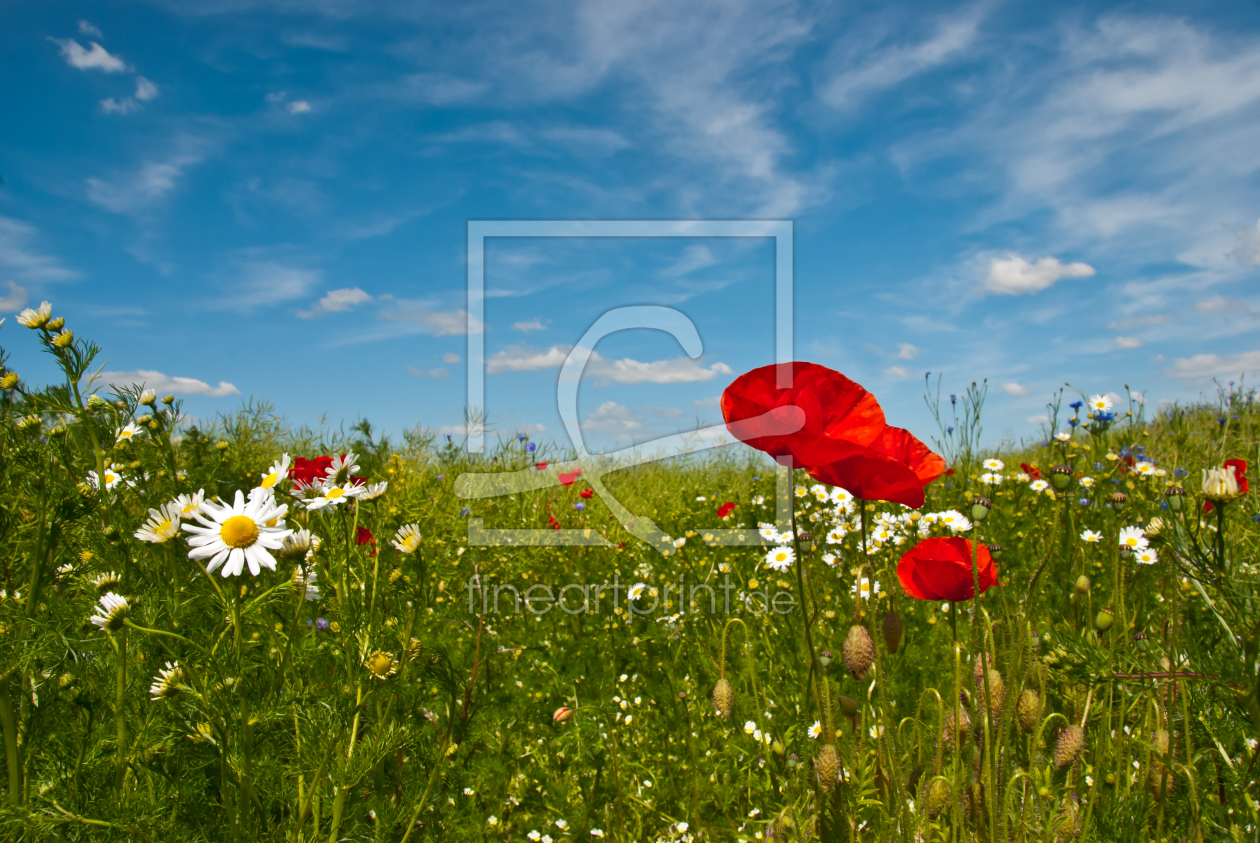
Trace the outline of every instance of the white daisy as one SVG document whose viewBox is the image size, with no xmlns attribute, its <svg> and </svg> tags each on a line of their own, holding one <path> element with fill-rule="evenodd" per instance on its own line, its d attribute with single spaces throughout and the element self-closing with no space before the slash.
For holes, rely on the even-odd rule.
<svg viewBox="0 0 1260 843">
<path fill-rule="evenodd" d="M 813 725 L 809 727 L 808 732 L 809 737 L 815 739 L 819 738 L 823 730 L 820 721 L 815 721 Z"/>
<path fill-rule="evenodd" d="M 165 663 L 165 668 L 159 670 L 158 675 L 151 684 L 150 690 L 151 700 L 156 701 L 162 699 L 168 699 L 176 695 L 179 691 L 178 684 L 182 681 L 183 673 L 177 661 L 173 663 L 169 661 Z"/>
<path fill-rule="evenodd" d="M 636 601 L 642 596 L 646 588 L 646 583 L 640 582 L 631 587 L 628 592 L 628 599 L 631 601 Z"/>
<path fill-rule="evenodd" d="M 983 467 L 989 471 L 992 472 L 1002 471 L 1005 467 L 1004 461 L 994 458 L 990 458 L 983 461 Z"/>
<path fill-rule="evenodd" d="M 956 510 L 949 510 L 938 514 L 941 523 L 953 532 L 964 532 L 972 528 L 971 522 Z"/>
<path fill-rule="evenodd" d="M 1030 489 L 1035 492 L 1040 493 L 1050 488 L 1050 484 L 1044 479 L 1035 479 L 1029 485 Z"/>
<path fill-rule="evenodd" d="M 865 600 L 869 600 L 873 594 L 878 594 L 880 591 L 880 583 L 876 581 L 872 584 L 870 580 L 866 577 L 862 577 L 860 583 L 861 587 L 860 598 Z M 858 593 L 858 585 L 856 584 L 850 588 L 850 593 Z"/>
<path fill-rule="evenodd" d="M 187 520 L 202 512 L 205 495 L 204 490 L 200 490 L 194 494 L 182 494 L 176 497 L 172 503 L 179 509 L 181 519 Z"/>
<path fill-rule="evenodd" d="M 1082 533 L 1080 537 L 1083 542 L 1090 543 L 1097 543 L 1101 542 L 1103 537 L 1101 532 L 1086 529 Z"/>
<path fill-rule="evenodd" d="M 1157 552 L 1152 548 L 1147 547 L 1137 551 L 1135 555 L 1136 560 L 1139 564 L 1154 565 L 1158 560 Z"/>
<path fill-rule="evenodd" d="M 673 547 L 680 549 L 686 544 L 686 537 L 680 537 L 673 542 Z"/>
<path fill-rule="evenodd" d="M 764 560 L 768 566 L 774 570 L 782 572 L 790 568 L 793 563 L 795 558 L 794 551 L 790 548 L 786 546 L 778 546 L 770 550 L 766 555 Z"/>
<path fill-rule="evenodd" d="M 351 482 L 347 482 L 342 485 L 333 484 L 322 486 L 318 489 L 318 496 L 304 502 L 307 510 L 312 511 L 318 510 L 328 506 L 335 506 L 360 496 L 364 487 L 355 485 Z"/>
<path fill-rule="evenodd" d="M 47 301 L 43 301 L 37 309 L 25 308 L 17 317 L 18 323 L 26 327 L 33 329 L 37 329 L 42 327 L 47 324 L 51 317 L 51 304 Z"/>
<path fill-rule="evenodd" d="M 94 615 L 90 617 L 90 622 L 105 631 L 113 632 L 122 628 L 130 608 L 127 599 L 114 592 L 109 592 L 99 597 L 99 604 Z"/>
<path fill-rule="evenodd" d="M 275 461 L 272 465 L 269 470 L 261 475 L 260 487 L 267 489 L 272 489 L 287 477 L 289 471 L 291 459 L 289 453 L 284 453 L 281 458 Z"/>
<path fill-rule="evenodd" d="M 1063 442 L 1067 442 L 1071 440 L 1072 436 L 1070 432 L 1060 432 L 1056 433 L 1054 438 L 1058 441 Z"/>
<path fill-rule="evenodd" d="M 781 539 L 780 533 L 773 524 L 763 522 L 759 526 L 759 533 L 763 540 L 774 542 Z"/>
<path fill-rule="evenodd" d="M 318 549 L 320 539 L 305 529 L 298 529 L 293 532 L 282 541 L 278 554 L 282 559 L 307 559 L 312 551 Z"/>
<path fill-rule="evenodd" d="M 275 571 L 275 560 L 269 551 L 281 549 L 284 540 L 293 531 L 282 526 L 287 505 L 277 506 L 273 498 L 267 497 L 246 502 L 244 495 L 238 490 L 232 505 L 206 502 L 195 518 L 202 526 L 184 524 L 183 529 L 195 534 L 187 541 L 192 548 L 188 558 L 200 560 L 208 559 L 206 573 L 212 573 L 222 565 L 222 577 L 240 575 L 247 562 L 252 575 L 257 576 L 262 567 Z"/>
<path fill-rule="evenodd" d="M 1122 528 L 1117 539 L 1122 547 L 1126 547 L 1132 550 L 1139 550 L 1147 548 L 1149 544 L 1144 532 L 1141 528 L 1134 526 Z"/>
<path fill-rule="evenodd" d="M 124 442 L 129 441 L 138 434 L 144 433 L 144 429 L 139 426 L 136 422 L 130 422 L 116 433 L 116 442 Z"/>
<path fill-rule="evenodd" d="M 1156 470 L 1155 466 L 1152 464 L 1146 461 L 1137 463 L 1135 470 L 1140 476 L 1151 476 L 1155 474 Z"/>
<path fill-rule="evenodd" d="M 804 497 L 808 494 L 806 487 L 802 486 L 796 486 L 794 490 L 796 497 L 800 498 Z"/>
<path fill-rule="evenodd" d="M 149 543 L 163 543 L 179 535 L 181 519 L 180 509 L 176 502 L 169 502 L 162 505 L 160 509 L 149 509 L 149 518 L 134 534 L 135 538 Z"/>
<path fill-rule="evenodd" d="M 121 475 L 115 469 L 106 464 L 104 472 L 104 489 L 111 490 L 122 481 Z M 100 490 L 102 484 L 96 471 L 89 471 L 87 479 L 94 489 Z"/>
<path fill-rule="evenodd" d="M 994 486 L 1000 485 L 1004 478 L 1001 474 L 989 473 L 987 472 L 981 475 L 980 479 L 985 485 Z"/>
<path fill-rule="evenodd" d="M 363 490 L 359 496 L 359 499 L 364 502 L 374 500 L 384 494 L 388 486 L 388 481 L 384 481 L 374 484 L 369 484 L 363 487 Z"/>
<path fill-rule="evenodd" d="M 400 527 L 396 533 L 391 543 L 400 552 L 404 554 L 411 554 L 416 551 L 421 541 L 421 535 L 419 531 L 418 524 L 408 524 Z"/>
<path fill-rule="evenodd" d="M 304 601 L 315 602 L 321 599 L 322 595 L 318 587 L 317 574 L 313 567 L 306 571 L 300 566 L 296 566 L 294 573 L 294 581 L 295 587 L 304 589 Z"/>
<path fill-rule="evenodd" d="M 815 484 L 809 488 L 809 492 L 814 495 L 819 502 L 826 502 L 829 496 L 826 487 L 821 484 Z"/>
<path fill-rule="evenodd" d="M 831 545 L 840 544 L 848 533 L 848 529 L 846 525 L 840 525 L 827 533 L 826 542 Z"/>
<path fill-rule="evenodd" d="M 751 504 L 755 506 L 760 506 L 764 504 L 765 500 L 764 496 L 760 495 L 754 495 L 751 499 Z"/>
<path fill-rule="evenodd" d="M 1112 400 L 1106 395 L 1096 394 L 1089 399 L 1089 407 L 1095 412 L 1105 413 L 1111 411 L 1113 404 Z"/>
<path fill-rule="evenodd" d="M 1078 481 L 1081 487 L 1086 489 L 1094 487 L 1095 482 L 1094 478 L 1085 476 Z"/>
<path fill-rule="evenodd" d="M 105 592 L 112 591 L 114 586 L 116 586 L 120 583 L 121 579 L 120 575 L 114 572 L 105 572 L 95 577 L 90 581 L 95 588 L 100 592 Z"/>
<path fill-rule="evenodd" d="M 834 554 L 826 553 L 821 556 L 823 562 L 830 567 L 834 567 L 838 563 L 838 558 Z"/>
<path fill-rule="evenodd" d="M 332 482 L 338 484 L 347 484 L 352 476 L 358 472 L 360 467 L 355 462 L 358 456 L 351 452 L 339 457 L 334 456 L 330 465 L 326 471 L 325 483 Z"/>
</svg>

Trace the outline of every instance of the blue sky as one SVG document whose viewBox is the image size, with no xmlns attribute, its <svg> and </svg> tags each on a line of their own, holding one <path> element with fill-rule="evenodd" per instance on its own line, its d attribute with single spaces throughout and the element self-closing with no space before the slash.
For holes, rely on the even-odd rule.
<svg viewBox="0 0 1260 843">
<path fill-rule="evenodd" d="M 419 424 L 455 432 L 465 403 L 465 250 L 468 219 L 788 219 L 795 222 L 796 357 L 836 367 L 877 393 L 891 420 L 926 437 L 933 429 L 922 400 L 924 371 L 943 372 L 945 393 L 988 377 L 987 439 L 1036 437 L 1047 397 L 1067 380 L 1089 393 L 1141 389 L 1151 402 L 1190 399 L 1260 365 L 1260 3 L 1140 4 L 807 4 L 766 2 L 394 3 L 198 2 L 8 4 L 1 33 L 0 232 L 0 310 L 10 317 L 0 339 L 21 374 L 37 382 L 53 375 L 10 316 L 26 303 L 49 299 L 74 330 L 103 344 L 111 380 L 142 378 L 183 395 L 194 417 L 232 409 L 250 395 L 270 400 L 295 424 L 368 418 L 390 432 Z M 719 419 L 715 398 L 737 373 L 773 361 L 773 245 L 764 239 L 546 240 L 494 240 L 486 256 L 487 411 L 496 432 L 563 438 L 554 398 L 559 361 L 603 310 L 623 304 L 670 304 L 697 323 L 705 354 L 692 361 L 668 335 L 640 330 L 604 339 L 581 391 L 580 411 L 593 447 L 613 447 Z"/>
</svg>

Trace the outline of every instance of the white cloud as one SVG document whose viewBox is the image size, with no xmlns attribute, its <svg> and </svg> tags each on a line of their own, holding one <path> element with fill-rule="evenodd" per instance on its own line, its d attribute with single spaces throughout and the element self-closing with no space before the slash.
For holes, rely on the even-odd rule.
<svg viewBox="0 0 1260 843">
<path fill-rule="evenodd" d="M 134 95 L 137 100 L 144 101 L 150 101 L 156 98 L 159 94 L 159 89 L 154 83 L 142 76 L 137 76 L 136 80 L 137 84 L 136 91 Z"/>
<path fill-rule="evenodd" d="M 102 372 L 99 377 L 106 383 L 117 386 L 128 385 L 141 385 L 155 390 L 160 395 L 166 393 L 190 395 L 203 395 L 211 397 L 221 397 L 240 394 L 240 390 L 232 384 L 224 381 L 213 387 L 203 381 L 192 378 L 168 376 L 154 370 L 136 370 L 131 371 Z"/>
<path fill-rule="evenodd" d="M 715 265 L 717 260 L 707 246 L 700 244 L 687 246 L 677 261 L 660 271 L 659 276 L 666 278 L 678 278 L 700 269 Z"/>
<path fill-rule="evenodd" d="M 321 281 L 322 276 L 320 271 L 289 266 L 272 261 L 260 261 L 243 264 L 238 277 L 213 305 L 219 308 L 246 311 L 260 307 L 306 297 Z"/>
<path fill-rule="evenodd" d="M 886 375 L 902 379 L 907 379 L 916 377 L 916 374 L 901 366 L 890 366 L 883 370 Z"/>
<path fill-rule="evenodd" d="M 840 41 L 833 50 L 832 64 L 838 66 L 838 72 L 820 88 L 821 99 L 837 109 L 851 109 L 867 97 L 893 87 L 914 76 L 972 55 L 971 48 L 976 39 L 982 8 L 974 7 L 960 16 L 941 20 L 931 37 L 920 42 L 870 49 L 874 40 L 871 32 L 857 32 L 854 38 Z"/>
<path fill-rule="evenodd" d="M 388 320 L 408 323 L 415 326 L 414 331 L 435 336 L 464 335 L 470 333 L 480 333 L 483 327 L 470 317 L 466 310 L 462 309 L 447 311 L 434 310 L 424 302 L 409 300 L 398 300 L 394 310 L 380 312 L 381 317 Z"/>
<path fill-rule="evenodd" d="M 1022 396 L 1030 393 L 1030 388 L 1015 382 L 1001 383 L 1002 390 L 1009 396 Z"/>
<path fill-rule="evenodd" d="M 897 357 L 900 359 L 909 360 L 916 359 L 919 353 L 924 350 L 909 343 L 899 343 Z"/>
<path fill-rule="evenodd" d="M 298 310 L 296 315 L 300 318 L 305 319 L 313 318 L 336 312 L 343 312 L 351 310 L 360 305 L 373 301 L 373 297 L 358 287 L 330 290 L 308 310 Z"/>
<path fill-rule="evenodd" d="M 611 401 L 602 404 L 584 420 L 581 426 L 584 432 L 601 432 L 622 436 L 643 431 L 643 415 Z"/>
<path fill-rule="evenodd" d="M 1111 322 L 1106 326 L 1111 330 L 1120 330 L 1143 327 L 1148 327 L 1166 324 L 1173 321 L 1173 316 L 1169 314 L 1158 314 L 1154 315 L 1133 316 Z"/>
<path fill-rule="evenodd" d="M 443 362 L 450 364 L 459 363 L 462 359 L 460 355 L 452 352 L 448 352 L 443 355 Z"/>
<path fill-rule="evenodd" d="M 63 267 L 58 259 L 36 251 L 32 244 L 38 233 L 34 227 L 23 221 L 8 217 L 0 216 L 0 267 L 10 270 L 20 278 L 27 280 L 61 281 L 78 277 L 78 273 Z"/>
<path fill-rule="evenodd" d="M 526 333 L 537 330 L 546 330 L 546 326 L 537 318 L 526 321 L 520 321 L 516 322 L 512 325 L 512 329 Z"/>
<path fill-rule="evenodd" d="M 391 97 L 436 105 L 450 105 L 479 99 L 491 88 L 488 82 L 466 79 L 443 73 L 421 72 L 404 76 L 397 82 L 378 88 L 377 93 Z"/>
<path fill-rule="evenodd" d="M 1039 415 L 1033 415 L 1025 418 L 1025 423 L 1036 424 L 1044 424 L 1049 422 L 1049 417 L 1043 413 Z"/>
<path fill-rule="evenodd" d="M 78 27 L 80 34 L 98 39 L 103 39 L 103 34 L 101 30 L 86 20 L 78 20 Z"/>
<path fill-rule="evenodd" d="M 4 285 L 9 289 L 9 294 L 4 296 L 0 296 L 0 311 L 15 311 L 25 306 L 28 300 L 28 291 L 23 287 L 11 280 L 7 280 Z"/>
<path fill-rule="evenodd" d="M 700 408 L 720 408 L 721 396 L 712 396 L 693 400 L 693 405 Z"/>
<path fill-rule="evenodd" d="M 1113 347 L 1118 350 L 1135 349 L 1144 345 L 1145 341 L 1139 338 L 1119 336 L 1113 340 Z"/>
<path fill-rule="evenodd" d="M 1014 295 L 1035 293 L 1049 287 L 1061 278 L 1084 278 L 1097 274 L 1094 268 L 1084 263 L 1061 264 L 1057 258 L 1045 256 L 1032 265 L 1018 255 L 1010 255 L 1005 259 L 992 257 L 984 283 L 984 289 L 993 293 Z"/>
<path fill-rule="evenodd" d="M 93 202 L 115 213 L 133 213 L 141 210 L 158 200 L 173 189 L 186 168 L 200 161 L 202 156 L 189 154 L 174 156 L 164 161 L 145 161 L 133 173 L 117 175 L 110 179 L 91 177 L 84 181 L 88 198 Z"/>
<path fill-rule="evenodd" d="M 1260 265 L 1260 220 L 1256 226 L 1242 229 L 1237 232 L 1238 246 L 1233 254 L 1239 263 L 1245 266 Z"/>
<path fill-rule="evenodd" d="M 710 380 L 719 375 L 734 374 L 732 369 L 720 361 L 706 367 L 696 360 L 685 357 L 644 363 L 630 358 L 608 359 L 593 351 L 584 370 L 584 376 L 600 385 L 615 383 L 626 385 L 645 383 L 663 384 L 701 382 Z M 525 345 L 514 345 L 495 353 L 487 360 L 486 369 L 489 374 L 537 371 L 562 367 L 572 348 L 566 345 L 556 345 L 544 350 Z"/>
<path fill-rule="evenodd" d="M 1252 351 L 1234 355 L 1201 354 L 1188 358 L 1177 358 L 1165 374 L 1170 377 L 1188 378 L 1193 377 L 1208 377 L 1233 374 L 1239 374 L 1260 371 L 1260 351 Z"/>
<path fill-rule="evenodd" d="M 289 103 L 287 107 L 288 112 L 295 115 L 311 111 L 311 107 L 308 101 L 302 100 L 298 100 Z"/>
<path fill-rule="evenodd" d="M 100 70 L 107 73 L 123 72 L 127 70 L 127 64 L 107 51 L 99 43 L 91 42 L 90 49 L 85 49 L 73 39 L 60 40 L 52 37 L 48 38 L 58 45 L 62 55 L 70 66 L 83 70 Z"/>
<path fill-rule="evenodd" d="M 655 417 L 667 419 L 675 419 L 684 417 L 685 413 L 681 408 L 671 407 L 655 407 L 651 405 L 644 405 L 645 410 L 651 415 Z"/>
<path fill-rule="evenodd" d="M 1226 297 L 1217 294 L 1205 299 L 1200 300 L 1195 303 L 1195 310 L 1202 314 L 1214 315 L 1243 314 L 1249 313 L 1249 309 L 1245 303 L 1239 300 Z"/>
<path fill-rule="evenodd" d="M 449 373 L 445 368 L 439 367 L 426 370 L 411 366 L 407 366 L 407 371 L 411 374 L 417 377 L 444 380 L 449 378 Z"/>
</svg>

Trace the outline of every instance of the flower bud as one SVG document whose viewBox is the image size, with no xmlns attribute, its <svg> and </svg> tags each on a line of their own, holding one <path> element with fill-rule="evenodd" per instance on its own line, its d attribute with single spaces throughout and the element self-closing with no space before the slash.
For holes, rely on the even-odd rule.
<svg viewBox="0 0 1260 843">
<path fill-rule="evenodd" d="M 1040 702 L 1038 692 L 1032 689 L 1024 689 L 1018 698 L 1016 706 L 1016 718 L 1021 730 L 1026 733 L 1035 731 Z"/>
<path fill-rule="evenodd" d="M 1085 731 L 1079 725 L 1072 725 L 1063 730 L 1058 739 L 1054 753 L 1055 766 L 1060 769 L 1071 765 L 1080 754 L 1084 746 Z"/>
<path fill-rule="evenodd" d="M 1076 580 L 1074 588 L 1076 594 L 1084 596 L 1089 593 L 1091 585 L 1090 578 L 1086 575 L 1082 574 Z"/>
<path fill-rule="evenodd" d="M 50 332 L 61 330 L 65 323 L 65 319 L 62 317 L 57 317 L 48 322 L 46 326 Z"/>
<path fill-rule="evenodd" d="M 842 655 L 846 665 L 856 679 L 862 680 L 874 662 L 875 651 L 873 642 L 868 630 L 864 626 L 855 625 L 850 628 L 842 648 Z"/>
<path fill-rule="evenodd" d="M 990 499 L 982 496 L 977 496 L 972 501 L 972 508 L 971 510 L 972 520 L 978 523 L 984 521 L 992 507 L 992 503 Z"/>
<path fill-rule="evenodd" d="M 1072 468 L 1065 464 L 1057 464 L 1050 469 L 1050 481 L 1053 488 L 1058 492 L 1062 492 L 1069 488 L 1074 478 Z"/>
<path fill-rule="evenodd" d="M 723 677 L 718 680 L 712 693 L 712 700 L 719 716 L 725 719 L 729 718 L 733 707 L 734 697 L 734 691 L 728 680 Z"/>
<path fill-rule="evenodd" d="M 838 695 L 837 700 L 839 708 L 841 714 L 847 717 L 855 717 L 858 713 L 858 706 L 855 700 L 845 695 Z"/>
<path fill-rule="evenodd" d="M 67 330 L 65 330 L 55 336 L 52 342 L 53 346 L 59 349 L 63 349 L 67 347 L 73 342 L 74 336 L 72 332 Z"/>
<path fill-rule="evenodd" d="M 569 721 L 573 715 L 573 711 L 569 708 L 561 706 L 553 714 L 553 721 L 558 724 L 561 724 Z"/>
<path fill-rule="evenodd" d="M 1108 499 L 1109 504 L 1114 511 L 1121 512 L 1127 507 L 1128 499 L 1124 493 L 1120 492 L 1115 492 Z"/>
<path fill-rule="evenodd" d="M 1168 487 L 1165 491 L 1165 496 L 1169 510 L 1175 513 L 1180 512 L 1183 508 L 1186 491 L 1180 486 L 1174 485 Z"/>
<path fill-rule="evenodd" d="M 822 650 L 818 656 L 818 661 L 823 668 L 827 667 L 833 659 L 833 655 L 831 651 L 827 650 Z"/>
<path fill-rule="evenodd" d="M 831 744 L 826 744 L 821 749 L 814 762 L 816 773 L 820 787 L 826 792 L 830 792 L 836 785 L 839 779 L 840 767 L 839 756 L 835 746 Z"/>
<path fill-rule="evenodd" d="M 881 630 L 888 650 L 892 655 L 897 652 L 904 629 L 902 620 L 896 611 L 890 610 L 882 619 Z"/>
<path fill-rule="evenodd" d="M 992 543 L 987 546 L 991 556 L 996 561 L 1000 561 L 1003 553 L 1003 545 L 996 543 Z"/>
<path fill-rule="evenodd" d="M 156 400 L 156 392 L 152 389 L 145 389 L 141 394 L 139 400 L 140 405 L 151 406 L 155 404 Z"/>
<path fill-rule="evenodd" d="M 8 371 L 0 379 L 0 389 L 10 390 L 16 387 L 19 381 L 19 377 L 16 372 Z"/>
<path fill-rule="evenodd" d="M 1105 632 L 1110 629 L 1114 621 L 1114 617 L 1110 607 L 1100 610 L 1097 614 L 1095 620 L 1095 626 L 1098 631 Z"/>
<path fill-rule="evenodd" d="M 929 819 L 936 819 L 942 813 L 947 810 L 951 800 L 951 791 L 949 783 L 943 778 L 934 778 L 928 788 L 928 797 L 927 802 Z"/>
<path fill-rule="evenodd" d="M 174 404 L 173 403 L 175 399 L 173 394 L 168 394 L 162 398 L 162 403 L 168 405 Z"/>
</svg>

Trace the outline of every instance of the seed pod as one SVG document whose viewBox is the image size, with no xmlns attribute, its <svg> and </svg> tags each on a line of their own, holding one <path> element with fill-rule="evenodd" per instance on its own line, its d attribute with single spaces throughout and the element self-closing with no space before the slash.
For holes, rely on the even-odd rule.
<svg viewBox="0 0 1260 843">
<path fill-rule="evenodd" d="M 955 712 L 952 708 L 945 715 L 942 733 L 942 745 L 951 749 L 955 745 L 954 732 Z M 959 742 L 967 737 L 971 723 L 969 714 L 965 708 L 959 708 L 961 714 Z"/>
<path fill-rule="evenodd" d="M 929 784 L 927 802 L 929 819 L 935 819 L 948 808 L 951 798 L 951 790 L 947 781 L 942 778 L 936 778 Z"/>
<path fill-rule="evenodd" d="M 1074 589 L 1077 594 L 1082 596 L 1088 594 L 1090 590 L 1091 584 L 1089 577 L 1086 575 L 1082 574 L 1076 580 Z"/>
<path fill-rule="evenodd" d="M 717 682 L 712 693 L 712 700 L 720 717 L 724 719 L 729 718 L 733 707 L 734 697 L 734 691 L 729 681 L 722 677 Z"/>
<path fill-rule="evenodd" d="M 1017 721 L 1022 731 L 1026 733 L 1031 733 L 1035 730 L 1040 703 L 1038 691 L 1029 688 L 1022 691 L 1017 701 L 1016 708 Z"/>
<path fill-rule="evenodd" d="M 1085 733 L 1079 725 L 1071 725 L 1061 732 L 1055 747 L 1054 758 L 1056 767 L 1061 769 L 1072 764 L 1080 754 L 1084 746 Z"/>
<path fill-rule="evenodd" d="M 1114 617 L 1110 607 L 1100 610 L 1097 614 L 1095 620 L 1096 629 L 1101 632 L 1105 632 L 1110 629 L 1114 621 Z"/>
<path fill-rule="evenodd" d="M 816 774 L 820 785 L 825 792 L 830 792 L 836 785 L 839 779 L 840 767 L 839 755 L 834 744 L 825 744 L 814 761 Z"/>
<path fill-rule="evenodd" d="M 875 654 L 874 645 L 869 632 L 865 627 L 855 625 L 850 628 L 842 648 L 842 654 L 846 665 L 856 679 L 862 680 L 873 663 Z"/>
<path fill-rule="evenodd" d="M 883 618 L 881 626 L 882 632 L 888 651 L 892 654 L 896 653 L 903 635 L 904 627 L 902 620 L 896 611 L 890 610 Z"/>
</svg>

